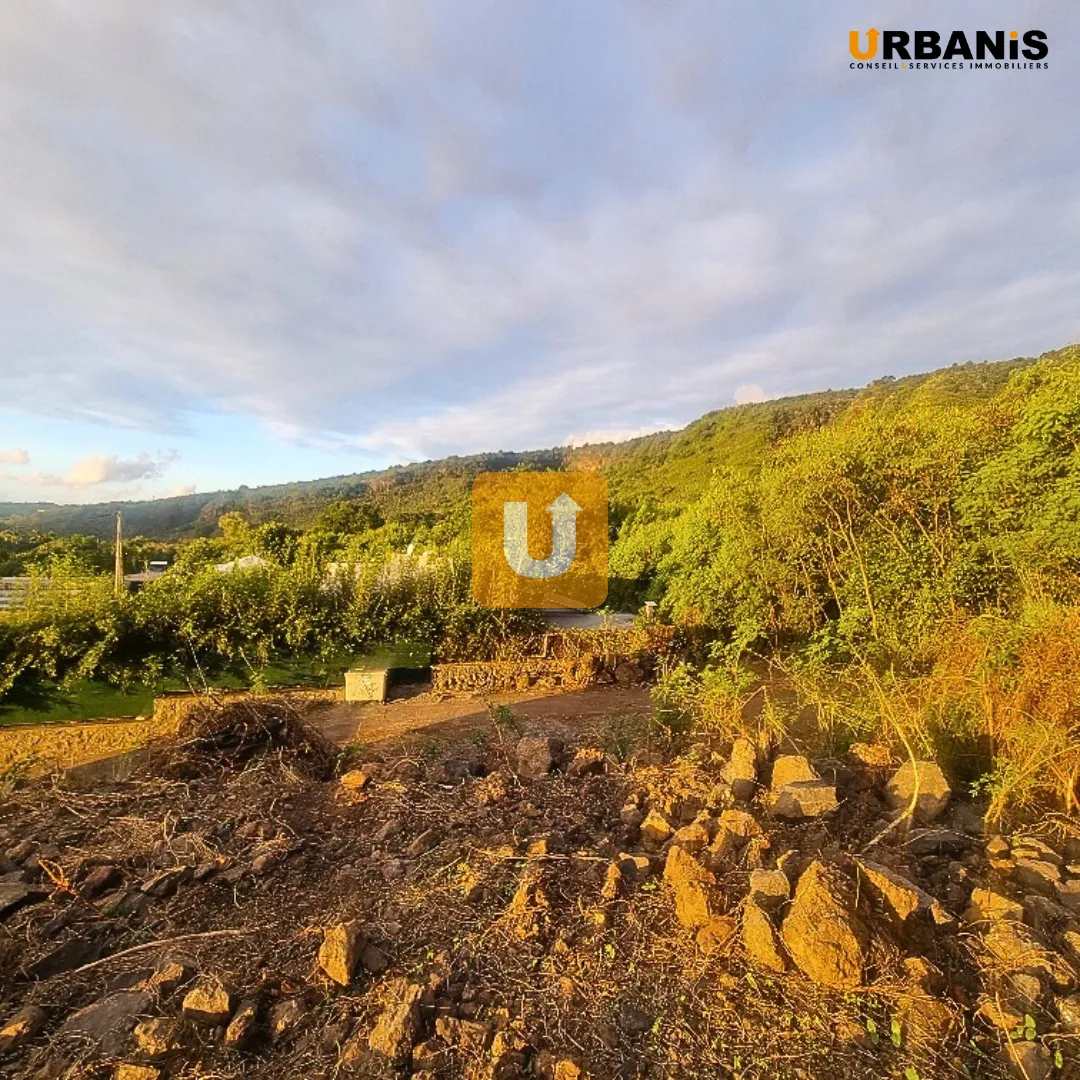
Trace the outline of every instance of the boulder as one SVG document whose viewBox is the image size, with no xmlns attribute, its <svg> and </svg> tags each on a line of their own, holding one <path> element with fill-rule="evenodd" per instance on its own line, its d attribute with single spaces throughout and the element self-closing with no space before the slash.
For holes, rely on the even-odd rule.
<svg viewBox="0 0 1080 1080">
<path fill-rule="evenodd" d="M 344 789 L 355 791 L 360 790 L 368 786 L 372 779 L 371 775 L 362 769 L 354 769 L 346 772 L 339 778 L 339 783 Z"/>
<path fill-rule="evenodd" d="M 750 875 L 750 898 L 758 905 L 767 911 L 777 911 L 790 897 L 790 884 L 785 874 L 780 870 L 754 869 Z"/>
<path fill-rule="evenodd" d="M 854 990 L 862 984 L 866 955 L 867 933 L 855 915 L 851 883 L 835 869 L 815 860 L 800 877 L 794 899 L 782 926 L 782 940 L 794 962 L 812 980 L 838 990 Z"/>
<path fill-rule="evenodd" d="M 408 1060 L 420 1028 L 419 1003 L 423 990 L 420 985 L 410 983 L 404 979 L 394 979 L 387 988 L 386 1003 L 369 1037 L 370 1049 L 397 1064 L 403 1064 Z"/>
<path fill-rule="evenodd" d="M 806 757 L 802 755 L 780 755 L 774 759 L 770 787 L 772 792 L 776 793 L 789 784 L 794 783 L 814 781 L 820 778 Z"/>
<path fill-rule="evenodd" d="M 0 883 L 0 922 L 23 906 L 44 901 L 48 895 L 47 891 L 41 888 L 23 883 L 15 882 Z"/>
<path fill-rule="evenodd" d="M 860 875 L 865 881 L 870 892 L 896 920 L 903 922 L 919 911 L 929 911 L 935 899 L 903 875 L 878 863 L 867 860 L 859 859 L 857 863 Z"/>
<path fill-rule="evenodd" d="M 935 761 L 920 761 L 913 763 L 908 761 L 893 774 L 886 787 L 886 796 L 889 806 L 895 811 L 904 811 L 910 806 L 917 787 L 918 794 L 913 817 L 917 823 L 928 824 L 936 820 L 947 808 L 951 795 L 951 789 L 944 774 Z"/>
<path fill-rule="evenodd" d="M 608 865 L 601 891 L 601 899 L 606 902 L 613 901 L 620 896 L 623 886 L 623 875 L 618 863 L 613 862 Z"/>
<path fill-rule="evenodd" d="M 969 905 L 962 916 L 967 923 L 973 923 L 985 921 L 989 922 L 1004 919 L 1023 921 L 1024 915 L 1023 905 L 994 890 L 987 888 L 978 888 L 972 891 Z"/>
<path fill-rule="evenodd" d="M 561 740 L 549 737 L 527 736 L 519 740 L 516 749 L 517 772 L 520 776 L 538 778 L 546 775 L 562 765 L 564 758 L 564 745 Z"/>
<path fill-rule="evenodd" d="M 232 997 L 227 987 L 218 978 L 208 977 L 200 980 L 184 997 L 182 1007 L 184 1017 L 194 1023 L 211 1026 L 221 1025 L 228 1022 L 232 1009 Z"/>
<path fill-rule="evenodd" d="M 144 894 L 158 898 L 166 898 L 173 895 L 181 885 L 187 884 L 193 878 L 194 870 L 192 866 L 185 865 L 170 867 L 155 874 L 142 884 L 141 889 Z"/>
<path fill-rule="evenodd" d="M 767 912 L 753 895 L 744 902 L 741 920 L 742 942 L 748 957 L 752 963 L 778 973 L 786 971 L 789 965 L 779 936 Z"/>
<path fill-rule="evenodd" d="M 352 980 L 367 942 L 357 922 L 349 921 L 340 924 L 326 931 L 318 956 L 319 967 L 332 980 L 342 986 L 347 986 Z"/>
<path fill-rule="evenodd" d="M 606 763 L 606 756 L 603 750 L 595 748 L 582 748 L 576 752 L 567 769 L 568 775 L 575 778 L 601 774 L 605 771 Z"/>
<path fill-rule="evenodd" d="M 696 822 L 689 825 L 684 826 L 675 832 L 672 838 L 672 843 L 681 847 L 695 856 L 709 845 L 711 838 L 708 830 L 703 824 Z"/>
<path fill-rule="evenodd" d="M 141 1015 L 147 1012 L 153 1004 L 153 997 L 149 992 L 128 990 L 112 994 L 78 1011 L 67 1018 L 59 1030 L 61 1035 L 74 1036 L 97 1044 L 103 1053 L 114 1056 L 122 1052 L 130 1034 Z"/>
<path fill-rule="evenodd" d="M 43 1029 L 47 1020 L 47 1015 L 44 1009 L 34 1005 L 28 1005 L 16 1012 L 0 1029 L 0 1055 L 19 1048 L 36 1037 Z"/>
<path fill-rule="evenodd" d="M 672 847 L 668 853 L 664 874 L 665 880 L 673 891 L 677 917 L 682 925 L 690 930 L 706 925 L 712 916 L 708 886 L 715 884 L 716 878 L 681 847 Z"/>
<path fill-rule="evenodd" d="M 659 848 L 671 838 L 674 832 L 673 828 L 665 816 L 653 808 L 641 823 L 640 830 L 643 843 L 648 847 Z"/>
<path fill-rule="evenodd" d="M 310 1006 L 303 996 L 297 996 L 278 1002 L 270 1008 L 267 1017 L 267 1026 L 272 1044 L 279 1044 L 293 1034 L 311 1012 Z"/>
<path fill-rule="evenodd" d="M 182 1044 L 177 1037 L 177 1020 L 170 1018 L 151 1018 L 140 1021 L 134 1028 L 134 1041 L 141 1054 L 150 1060 L 163 1060 L 180 1049 Z"/>
<path fill-rule="evenodd" d="M 699 927 L 695 936 L 697 947 L 705 955 L 712 955 L 725 949 L 735 938 L 738 932 L 739 924 L 735 919 L 729 916 L 713 916 L 703 925 Z"/>
<path fill-rule="evenodd" d="M 1073 878 L 1069 880 L 1057 883 L 1055 887 L 1055 895 L 1057 902 L 1074 914 L 1080 915 L 1080 878 Z"/>
<path fill-rule="evenodd" d="M 122 871 L 116 865 L 102 865 L 91 870 L 79 887 L 79 892 L 82 897 L 89 900 L 95 899 L 104 893 L 121 885 L 124 879 Z"/>
<path fill-rule="evenodd" d="M 772 808 L 773 815 L 783 820 L 802 820 L 815 818 L 827 815 L 837 811 L 839 804 L 837 800 L 835 785 L 822 780 L 806 780 L 788 783 L 776 792 Z"/>
<path fill-rule="evenodd" d="M 756 789 L 757 777 L 757 749 L 750 738 L 742 737 L 735 740 L 729 758 L 721 770 L 721 778 L 727 785 L 733 798 L 737 801 L 748 801 L 753 798 Z"/>
<path fill-rule="evenodd" d="M 120 1063 L 115 1066 L 112 1076 L 113 1080 L 158 1080 L 161 1076 L 161 1070 L 155 1066 L 131 1063 Z"/>
<path fill-rule="evenodd" d="M 1056 1004 L 1058 1016 L 1063 1029 L 1070 1034 L 1080 1034 L 1080 994 L 1073 994 L 1058 999 Z"/>
<path fill-rule="evenodd" d="M 224 1045 L 234 1049 L 242 1049 L 251 1045 L 257 1035 L 259 1020 L 259 1003 L 253 999 L 246 999 L 239 1004 L 224 1033 Z"/>
<path fill-rule="evenodd" d="M 1050 1050 L 1037 1041 L 1009 1041 L 1003 1049 L 1000 1055 L 1004 1064 L 1010 1069 L 1011 1075 L 1026 1080 L 1048 1080 L 1055 1072 L 1054 1061 Z"/>
<path fill-rule="evenodd" d="M 1011 877 L 1020 887 L 1053 898 L 1061 881 L 1061 873 L 1058 867 L 1051 862 L 1041 859 L 1015 858 L 1016 852 L 1014 849 L 1014 861 Z"/>
</svg>

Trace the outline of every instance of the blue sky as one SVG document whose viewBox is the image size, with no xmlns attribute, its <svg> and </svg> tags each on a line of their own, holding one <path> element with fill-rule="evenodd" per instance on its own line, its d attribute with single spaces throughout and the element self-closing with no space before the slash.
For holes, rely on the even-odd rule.
<svg viewBox="0 0 1080 1080">
<path fill-rule="evenodd" d="M 0 500 L 99 501 L 325 476 L 444 454 L 622 437 L 676 425 L 735 401 L 841 386 L 962 361 L 1033 354 L 1080 338 L 1080 10 L 1070 3 L 669 3 L 539 0 L 322 0 L 320 4 L 171 0 L 139 5 L 117 0 L 37 0 L 0 8 Z M 867 28 L 1046 30 L 1048 71 L 850 71 L 847 31 Z"/>
</svg>

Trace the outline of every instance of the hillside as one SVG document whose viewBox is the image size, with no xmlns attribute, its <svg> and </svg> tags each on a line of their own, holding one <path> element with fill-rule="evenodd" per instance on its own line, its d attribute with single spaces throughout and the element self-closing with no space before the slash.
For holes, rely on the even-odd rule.
<svg viewBox="0 0 1080 1080">
<path fill-rule="evenodd" d="M 623 442 L 517 452 L 501 451 L 443 459 L 315 480 L 149 500 L 81 505 L 0 503 L 0 526 L 18 531 L 36 530 L 61 535 L 85 534 L 107 539 L 112 535 L 116 510 L 123 510 L 127 533 L 168 540 L 212 534 L 222 513 L 240 510 L 255 522 L 277 519 L 293 525 L 306 526 L 331 500 L 369 494 L 387 521 L 441 516 L 465 499 L 471 479 L 480 472 L 516 468 L 598 468 L 608 477 L 613 507 L 629 507 L 649 498 L 681 509 L 699 496 L 717 465 L 751 470 L 761 461 L 764 450 L 786 436 L 829 424 L 849 411 L 869 406 L 900 411 L 919 403 L 976 404 L 1000 389 L 1016 368 L 1032 362 L 1029 358 L 987 363 L 958 365 L 925 374 L 878 380 L 861 390 L 827 391 L 711 411 L 679 431 L 667 431 Z"/>
</svg>

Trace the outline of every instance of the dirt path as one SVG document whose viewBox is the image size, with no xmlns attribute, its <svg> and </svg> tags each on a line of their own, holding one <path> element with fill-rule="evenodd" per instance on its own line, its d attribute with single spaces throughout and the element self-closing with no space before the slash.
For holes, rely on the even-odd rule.
<svg viewBox="0 0 1080 1080">
<path fill-rule="evenodd" d="M 417 743 L 425 741 L 454 742 L 492 723 L 486 701 L 475 697 L 440 698 L 424 693 L 381 703 L 340 704 L 319 710 L 310 717 L 326 735 L 339 744 Z M 644 688 L 596 688 L 569 692 L 548 691 L 533 693 L 499 695 L 489 700 L 493 705 L 509 705 L 516 720 L 530 730 L 560 731 L 580 737 L 585 732 L 607 731 L 617 722 L 639 723 L 651 714 L 652 706 L 648 690 Z"/>
</svg>

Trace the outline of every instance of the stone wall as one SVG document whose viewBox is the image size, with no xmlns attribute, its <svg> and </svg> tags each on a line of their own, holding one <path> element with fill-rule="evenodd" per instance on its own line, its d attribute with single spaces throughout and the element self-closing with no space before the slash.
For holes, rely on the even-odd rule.
<svg viewBox="0 0 1080 1080">
<path fill-rule="evenodd" d="M 599 659 L 591 656 L 560 659 L 528 658 L 515 661 L 494 661 L 467 663 L 438 664 L 432 666 L 432 691 L 439 693 L 489 693 L 561 688 L 576 689 L 592 684 L 601 670 Z"/>
</svg>

